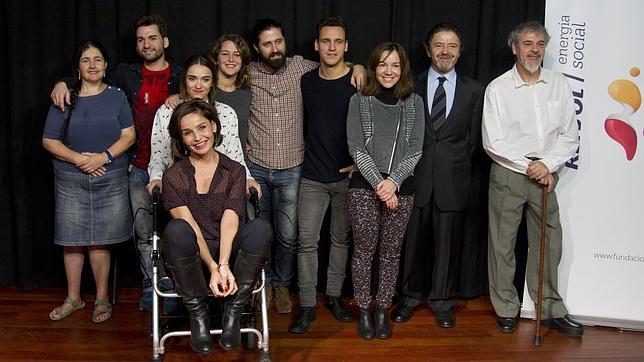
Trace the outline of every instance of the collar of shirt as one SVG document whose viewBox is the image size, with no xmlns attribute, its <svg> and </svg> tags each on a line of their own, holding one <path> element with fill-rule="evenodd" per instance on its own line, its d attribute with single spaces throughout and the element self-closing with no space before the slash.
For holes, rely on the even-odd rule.
<svg viewBox="0 0 644 362">
<path fill-rule="evenodd" d="M 519 88 L 523 86 L 529 86 L 530 84 L 525 82 L 521 77 L 517 69 L 517 67 L 516 62 L 512 68 L 511 75 L 515 84 L 515 88 Z M 538 80 L 533 84 L 542 83 L 548 84 L 550 80 L 548 77 L 548 73 L 542 68 L 540 68 L 540 74 Z"/>
<path fill-rule="evenodd" d="M 186 175 L 193 176 L 195 172 L 195 168 L 192 164 L 189 158 L 189 155 L 184 155 L 181 160 L 183 162 L 178 162 L 181 168 Z M 215 173 L 220 172 L 224 170 L 231 170 L 230 159 L 226 157 L 220 152 L 216 151 L 219 156 L 218 164 Z"/>
<path fill-rule="evenodd" d="M 443 76 L 447 79 L 443 84 L 445 91 L 447 99 L 446 100 L 446 115 L 448 118 L 453 104 L 455 93 L 457 75 L 454 68 L 451 71 L 444 75 L 440 74 L 434 70 L 434 68 L 430 67 L 428 72 L 427 95 L 428 99 L 426 101 L 431 115 L 431 113 L 433 100 L 435 92 L 440 82 L 438 79 L 439 77 Z"/>
</svg>

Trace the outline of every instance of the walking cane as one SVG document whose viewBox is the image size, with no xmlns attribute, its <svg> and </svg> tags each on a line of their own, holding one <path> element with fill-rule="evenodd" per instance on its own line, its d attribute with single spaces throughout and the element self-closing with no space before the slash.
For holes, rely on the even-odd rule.
<svg viewBox="0 0 644 362">
<path fill-rule="evenodd" d="M 546 239 L 546 222 L 548 185 L 543 185 L 542 199 L 541 222 L 540 250 L 539 253 L 538 278 L 538 293 L 536 306 L 536 330 L 534 338 L 534 345 L 539 347 L 542 343 L 541 328 L 541 308 L 543 296 L 543 281 L 544 259 Z"/>
</svg>

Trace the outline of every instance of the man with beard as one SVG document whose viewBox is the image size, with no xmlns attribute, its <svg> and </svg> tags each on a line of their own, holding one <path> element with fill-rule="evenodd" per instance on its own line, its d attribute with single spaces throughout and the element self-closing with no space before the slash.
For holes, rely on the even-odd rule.
<svg viewBox="0 0 644 362">
<path fill-rule="evenodd" d="M 274 19 L 261 19 L 256 22 L 251 34 L 253 46 L 258 55 L 258 60 L 250 64 L 251 80 L 251 101 L 247 158 L 251 161 L 247 164 L 253 176 L 262 189 L 262 196 L 260 200 L 261 217 L 269 218 L 273 214 L 275 230 L 275 251 L 272 258 L 272 264 L 267 267 L 267 292 L 270 300 L 275 287 L 275 305 L 278 313 L 291 313 L 292 307 L 288 288 L 294 273 L 294 265 L 296 253 L 297 225 L 297 202 L 304 152 L 302 95 L 300 89 L 300 79 L 303 74 L 317 67 L 317 63 L 307 60 L 300 56 L 286 57 L 287 48 L 282 25 Z M 364 75 L 363 68 L 359 73 L 356 65 L 353 79 L 360 73 Z"/>
<path fill-rule="evenodd" d="M 415 88 L 425 102 L 426 122 L 422 156 L 414 171 L 416 190 L 412 215 L 408 226 L 404 250 L 404 257 L 401 270 L 402 298 L 392 314 L 393 322 L 404 323 L 410 319 L 413 308 L 419 304 L 421 297 L 428 294 L 428 304 L 435 314 L 438 327 L 451 328 L 455 323 L 452 310 L 459 292 L 459 280 L 461 267 L 468 260 L 461 260 L 463 241 L 463 224 L 466 211 L 470 204 L 472 160 L 473 153 L 480 144 L 480 129 L 484 87 L 473 79 L 457 73 L 454 68 L 462 51 L 461 33 L 455 25 L 445 23 L 436 25 L 428 33 L 424 44 L 432 66 L 418 77 Z"/>
<path fill-rule="evenodd" d="M 513 280 L 516 268 L 514 254 L 517 231 L 525 208 L 529 249 L 526 274 L 529 293 L 533 301 L 537 299 L 541 211 L 543 186 L 547 187 L 547 220 L 543 291 L 543 301 L 540 307 L 544 317 L 542 324 L 560 331 L 568 336 L 579 337 L 583 335 L 583 326 L 570 317 L 557 288 L 558 265 L 561 259 L 562 235 L 557 199 L 554 189 L 558 180 L 557 171 L 578 149 L 578 132 L 571 88 L 562 74 L 540 68 L 549 36 L 545 28 L 538 22 L 530 21 L 521 24 L 511 31 L 507 41 L 517 59 L 513 68 L 491 82 L 485 92 L 482 128 L 483 147 L 493 160 L 489 184 L 489 210 L 488 267 L 490 297 L 497 316 L 496 326 L 501 332 L 510 333 L 516 329 L 516 317 L 521 307 Z"/>
<path fill-rule="evenodd" d="M 318 24 L 314 46 L 320 57 L 320 66 L 301 77 L 301 89 L 304 107 L 305 152 L 298 201 L 298 221 L 299 237 L 297 258 L 300 304 L 298 313 L 287 330 L 292 333 L 304 333 L 316 318 L 316 287 L 318 278 L 318 246 L 321 228 L 327 209 L 331 207 L 330 228 L 330 244 L 325 303 L 336 319 L 342 322 L 348 322 L 352 319 L 343 302 L 341 295 L 347 264 L 351 227 L 346 203 L 350 176 L 353 170 L 353 161 L 348 149 L 346 126 L 346 121 L 350 98 L 355 94 L 356 90 L 350 83 L 352 72 L 343 59 L 348 47 L 347 28 L 342 17 L 327 17 Z"/>
<path fill-rule="evenodd" d="M 138 18 L 134 25 L 136 36 L 136 50 L 142 61 L 138 63 L 128 64 L 121 63 L 105 77 L 107 82 L 122 89 L 125 93 L 132 108 L 137 140 L 128 180 L 131 205 L 135 218 L 135 230 L 138 240 L 143 278 L 143 294 L 139 302 L 140 310 L 150 311 L 152 307 L 152 287 L 151 283 L 152 269 L 151 252 L 152 246 L 149 240 L 153 232 L 151 214 L 142 209 L 149 209 L 152 201 L 148 188 L 149 178 L 147 169 L 150 157 L 151 143 L 151 134 L 154 116 L 159 106 L 163 104 L 168 95 L 178 93 L 180 76 L 182 72 L 181 66 L 170 64 L 165 57 L 165 50 L 169 45 L 165 21 L 160 15 L 150 14 Z M 69 100 L 68 84 L 73 82 L 69 79 L 57 84 L 51 94 L 52 101 L 63 110 Z M 166 276 L 160 262 L 160 277 Z"/>
</svg>

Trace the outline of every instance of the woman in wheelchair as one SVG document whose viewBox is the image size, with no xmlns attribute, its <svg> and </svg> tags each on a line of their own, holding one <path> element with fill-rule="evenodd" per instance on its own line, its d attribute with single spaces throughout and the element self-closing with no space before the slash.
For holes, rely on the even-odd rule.
<svg viewBox="0 0 644 362">
<path fill-rule="evenodd" d="M 181 297 L 190 317 L 191 333 L 191 348 L 200 353 L 209 353 L 213 350 L 206 300 L 209 290 L 217 297 L 230 297 L 224 307 L 222 334 L 219 343 L 226 350 L 236 349 L 241 345 L 240 326 L 241 313 L 249 299 L 268 258 L 272 232 L 269 224 L 257 218 L 246 224 L 240 221 L 245 212 L 245 189 L 246 177 L 244 167 L 223 154 L 216 151 L 215 146 L 221 142 L 220 122 L 213 106 L 202 100 L 197 99 L 180 104 L 173 113 L 168 127 L 175 157 L 180 157 L 163 175 L 161 201 L 172 217 L 164 231 L 162 252 L 167 268 L 171 271 L 177 292 Z M 206 271 L 209 278 L 208 285 L 204 275 Z"/>
</svg>

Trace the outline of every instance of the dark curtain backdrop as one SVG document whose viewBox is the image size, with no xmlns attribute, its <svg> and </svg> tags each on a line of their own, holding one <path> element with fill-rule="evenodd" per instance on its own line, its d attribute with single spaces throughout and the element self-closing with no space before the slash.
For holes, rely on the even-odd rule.
<svg viewBox="0 0 644 362">
<path fill-rule="evenodd" d="M 0 4 L 0 39 L 2 46 L 0 61 L 0 206 L 0 286 L 16 285 L 24 289 L 65 285 L 61 248 L 53 245 L 53 178 L 50 157 L 41 147 L 41 134 L 49 103 L 49 94 L 56 79 L 70 73 L 69 60 L 74 47 L 79 41 L 91 38 L 103 42 L 107 48 L 111 64 L 137 61 L 131 22 L 144 13 L 160 13 L 168 22 L 170 42 L 169 60 L 182 63 L 190 54 L 207 51 L 221 33 L 235 32 L 247 35 L 256 18 L 273 17 L 283 22 L 289 54 L 300 54 L 316 60 L 312 45 L 317 21 L 327 15 L 342 15 L 349 25 L 349 60 L 364 64 L 371 49 L 380 41 L 391 40 L 400 42 L 408 50 L 415 71 L 420 72 L 428 66 L 422 43 L 429 28 L 439 22 L 453 22 L 462 29 L 465 48 L 457 69 L 461 73 L 471 76 L 485 84 L 512 66 L 513 58 L 505 43 L 506 35 L 515 24 L 528 19 L 544 20 L 545 0 L 452 0 L 304 1 L 290 0 L 225 2 L 217 0 L 191 1 L 163 0 L 58 0 L 54 1 L 8 0 Z M 487 238 L 485 220 L 480 217 L 485 207 L 485 197 L 480 197 L 468 230 L 469 253 L 483 261 L 478 276 L 467 280 L 473 285 L 485 280 L 484 249 Z M 489 162 L 485 155 L 480 155 L 479 182 L 474 186 L 477 194 L 485 196 Z M 138 267 L 130 265 L 126 273 L 137 274 Z"/>
</svg>

